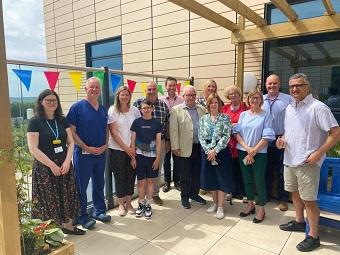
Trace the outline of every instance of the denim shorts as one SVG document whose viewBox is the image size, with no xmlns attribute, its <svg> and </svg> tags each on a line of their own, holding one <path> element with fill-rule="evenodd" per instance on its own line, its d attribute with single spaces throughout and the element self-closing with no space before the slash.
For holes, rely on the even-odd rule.
<svg viewBox="0 0 340 255">
<path fill-rule="evenodd" d="M 158 177 L 159 169 L 155 170 L 152 169 L 153 162 L 154 162 L 156 158 L 154 157 L 148 157 L 141 155 L 137 154 L 136 159 L 137 164 L 136 168 L 137 180 L 143 180 L 147 178 L 154 178 Z"/>
</svg>

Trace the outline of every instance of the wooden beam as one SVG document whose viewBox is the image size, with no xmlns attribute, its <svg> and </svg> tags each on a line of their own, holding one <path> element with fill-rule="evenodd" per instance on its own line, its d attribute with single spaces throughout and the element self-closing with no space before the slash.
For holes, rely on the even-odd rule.
<svg viewBox="0 0 340 255">
<path fill-rule="evenodd" d="M 228 7 L 244 17 L 255 24 L 256 25 L 260 27 L 267 25 L 267 21 L 247 6 L 238 0 L 217 0 L 222 3 Z"/>
<path fill-rule="evenodd" d="M 336 13 L 335 9 L 334 9 L 332 4 L 330 0 L 323 0 L 323 3 L 326 9 L 326 13 L 329 15 L 334 15 Z"/>
<path fill-rule="evenodd" d="M 329 16 L 324 16 L 306 19 L 298 20 L 294 23 L 290 22 L 264 26 L 265 27 L 259 28 L 249 29 L 240 31 L 236 31 L 231 34 L 231 41 L 236 44 L 241 42 L 246 43 L 258 41 L 265 41 L 292 37 L 297 36 L 307 35 L 328 32 L 340 31 L 340 14 L 336 14 Z"/>
<path fill-rule="evenodd" d="M 287 2 L 286 0 L 269 0 L 280 10 L 289 20 L 293 22 L 299 19 L 297 14 Z"/>
<path fill-rule="evenodd" d="M 244 88 L 243 90 L 244 82 L 244 59 L 245 45 L 244 43 L 240 43 L 238 44 L 237 45 L 237 71 L 236 69 L 237 74 L 236 86 L 238 86 L 241 90 L 241 98 L 243 98 L 243 94 Z M 245 27 L 245 19 L 243 16 L 239 16 L 238 18 L 239 22 L 239 29 L 244 29 Z"/>
<path fill-rule="evenodd" d="M 314 46 L 323 54 L 325 58 L 331 58 L 331 55 L 330 57 L 329 53 L 325 47 L 320 43 L 314 43 Z"/>
<path fill-rule="evenodd" d="M 289 60 L 294 60 L 295 58 L 295 57 L 291 55 L 287 52 L 283 50 L 282 49 L 277 47 L 274 47 L 270 49 L 279 55 Z"/>
<path fill-rule="evenodd" d="M 309 53 L 305 51 L 302 47 L 295 45 L 294 46 L 290 46 L 290 48 L 292 48 L 297 54 L 302 56 L 307 60 L 311 60 L 312 58 Z"/>
<path fill-rule="evenodd" d="M 291 61 L 291 67 L 301 67 L 318 66 L 328 66 L 339 65 L 340 63 L 340 58 L 330 58 L 326 59 L 324 58 L 323 59 L 301 60 L 303 61 Z"/>
<path fill-rule="evenodd" d="M 18 210 L 17 206 L 16 185 L 14 163 L 0 157 L 1 164 L 0 169 L 1 173 L 0 182 L 0 254 L 9 254 L 7 255 L 21 254 L 19 229 Z M 0 114 L 1 118 L 0 125 L 0 149 L 7 150 L 12 147 L 12 133 L 10 113 L 9 91 L 8 84 L 7 68 L 4 33 L 3 17 L 2 0 L 0 0 L 0 92 Z"/>
<path fill-rule="evenodd" d="M 215 12 L 203 5 L 193 0 L 169 0 L 169 1 L 202 17 L 214 23 L 227 29 L 231 31 L 235 31 L 238 30 L 238 25 L 233 22 L 229 20 L 221 15 Z"/>
</svg>

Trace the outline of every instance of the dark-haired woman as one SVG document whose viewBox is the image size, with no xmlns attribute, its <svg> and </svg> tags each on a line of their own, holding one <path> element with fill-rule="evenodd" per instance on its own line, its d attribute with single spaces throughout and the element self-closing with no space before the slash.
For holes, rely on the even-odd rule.
<svg viewBox="0 0 340 255">
<path fill-rule="evenodd" d="M 34 158 L 32 178 L 33 187 L 32 198 L 32 218 L 38 218 L 44 220 L 53 219 L 62 226 L 64 233 L 69 234 L 82 235 L 86 232 L 77 228 L 74 221 L 78 215 L 79 203 L 77 196 L 75 178 L 71 160 L 73 152 L 74 142 L 69 124 L 63 115 L 58 95 L 53 91 L 46 89 L 40 93 L 36 102 L 36 110 L 35 115 L 29 122 L 27 130 L 28 147 L 30 152 Z"/>
</svg>

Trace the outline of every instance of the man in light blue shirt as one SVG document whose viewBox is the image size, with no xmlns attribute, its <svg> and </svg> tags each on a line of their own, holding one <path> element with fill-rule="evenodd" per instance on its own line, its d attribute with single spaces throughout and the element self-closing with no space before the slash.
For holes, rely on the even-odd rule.
<svg viewBox="0 0 340 255">
<path fill-rule="evenodd" d="M 272 126 L 274 130 L 276 138 L 283 135 L 284 131 L 284 122 L 285 110 L 286 108 L 292 100 L 292 96 L 279 92 L 280 86 L 281 85 L 279 76 L 275 74 L 272 74 L 266 78 L 266 84 L 267 93 L 264 97 L 264 103 L 262 107 L 267 113 L 269 113 L 272 119 Z M 288 210 L 288 192 L 284 190 L 283 168 L 283 159 L 284 149 L 278 149 L 275 144 L 276 140 L 269 142 L 268 147 L 267 156 L 268 154 L 268 160 L 266 168 L 266 182 L 267 198 L 270 199 L 272 195 L 273 183 L 274 176 L 278 176 L 277 177 L 276 193 L 279 201 L 279 208 L 282 212 Z"/>
</svg>

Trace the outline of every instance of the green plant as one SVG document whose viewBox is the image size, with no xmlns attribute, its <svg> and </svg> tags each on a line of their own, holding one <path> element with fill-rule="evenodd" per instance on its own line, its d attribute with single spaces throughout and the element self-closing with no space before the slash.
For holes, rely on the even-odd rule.
<svg viewBox="0 0 340 255">
<path fill-rule="evenodd" d="M 328 157 L 333 157 L 340 158 L 340 142 L 338 142 L 327 154 Z"/>
<path fill-rule="evenodd" d="M 52 220 L 44 221 L 39 220 L 41 219 L 30 219 L 21 224 L 21 232 L 22 236 L 21 241 L 21 249 L 23 255 L 37 255 L 48 254 L 51 250 L 51 248 L 56 248 L 61 246 L 63 241 L 64 235 L 62 231 L 59 227 L 59 225 Z"/>
</svg>

